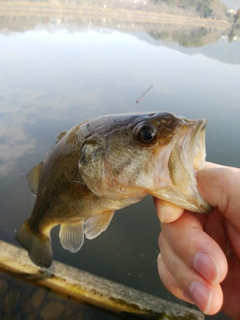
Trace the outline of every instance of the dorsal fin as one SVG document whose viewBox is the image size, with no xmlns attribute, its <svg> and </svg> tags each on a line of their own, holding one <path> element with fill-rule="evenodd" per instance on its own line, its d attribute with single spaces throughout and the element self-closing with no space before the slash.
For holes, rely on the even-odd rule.
<svg viewBox="0 0 240 320">
<path fill-rule="evenodd" d="M 68 131 L 63 131 L 59 132 L 59 135 L 57 137 L 57 139 L 56 143 L 57 143 L 64 137 L 67 132 Z"/>
<path fill-rule="evenodd" d="M 27 176 L 27 180 L 30 188 L 33 194 L 36 195 L 38 190 L 39 180 L 39 179 L 44 162 L 43 161 L 31 169 Z"/>
</svg>

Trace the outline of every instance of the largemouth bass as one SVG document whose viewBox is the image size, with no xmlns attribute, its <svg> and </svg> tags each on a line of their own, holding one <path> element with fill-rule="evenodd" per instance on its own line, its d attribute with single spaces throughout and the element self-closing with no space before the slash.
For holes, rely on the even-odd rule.
<svg viewBox="0 0 240 320">
<path fill-rule="evenodd" d="M 87 120 L 60 134 L 55 145 L 45 160 L 41 162 L 30 171 L 27 177 L 32 192 L 37 196 L 31 216 L 21 225 L 16 234 L 16 238 L 28 252 L 30 258 L 37 266 L 48 267 L 52 264 L 52 252 L 50 232 L 53 227 L 60 224 L 60 230 L 59 235 L 62 246 L 72 252 L 78 251 L 84 243 L 84 236 L 89 239 L 93 239 L 106 229 L 111 221 L 116 210 L 137 202 L 148 194 L 168 201 L 193 212 L 208 212 L 212 209 L 197 191 L 195 175 L 197 170 L 204 168 L 205 160 L 205 129 L 207 121 L 203 119 L 189 120 L 174 113 L 163 112 L 139 113 L 120 114 L 103 116 Z"/>
</svg>

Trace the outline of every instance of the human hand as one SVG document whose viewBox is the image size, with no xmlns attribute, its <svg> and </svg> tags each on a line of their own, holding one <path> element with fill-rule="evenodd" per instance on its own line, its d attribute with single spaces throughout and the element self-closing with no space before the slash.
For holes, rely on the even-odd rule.
<svg viewBox="0 0 240 320">
<path fill-rule="evenodd" d="M 169 291 L 180 299 L 197 305 L 206 314 L 214 314 L 222 308 L 223 312 L 234 319 L 240 319 L 240 201 L 240 170 L 236 168 L 228 168 L 208 163 L 208 168 L 197 172 L 198 190 L 206 201 L 215 208 L 212 213 L 206 215 L 193 213 L 179 208 L 166 202 L 154 199 L 162 230 L 159 238 L 160 254 L 158 260 L 158 269 L 161 280 Z"/>
</svg>

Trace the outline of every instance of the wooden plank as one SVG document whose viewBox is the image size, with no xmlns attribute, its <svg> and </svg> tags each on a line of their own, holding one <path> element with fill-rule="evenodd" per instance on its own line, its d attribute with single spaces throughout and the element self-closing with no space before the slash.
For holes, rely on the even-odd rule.
<svg viewBox="0 0 240 320">
<path fill-rule="evenodd" d="M 0 270 L 27 282 L 34 283 L 34 285 L 50 289 L 59 294 L 65 294 L 72 298 L 81 302 L 86 302 L 99 307 L 118 313 L 124 312 L 138 314 L 153 314 L 158 315 L 158 319 L 163 319 L 163 317 L 178 319 L 193 319 L 197 320 L 204 319 L 204 315 L 200 312 L 159 298 L 114 282 L 91 274 L 56 261 L 53 262 L 51 268 L 47 269 L 37 267 L 31 262 L 25 250 L 0 240 Z"/>
</svg>

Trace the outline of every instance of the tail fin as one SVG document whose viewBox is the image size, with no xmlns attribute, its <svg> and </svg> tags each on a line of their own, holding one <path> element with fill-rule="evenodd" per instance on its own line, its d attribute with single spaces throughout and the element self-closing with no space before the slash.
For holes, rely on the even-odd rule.
<svg viewBox="0 0 240 320">
<path fill-rule="evenodd" d="M 51 241 L 50 237 L 44 234 L 34 232 L 29 224 L 29 220 L 26 220 L 20 227 L 17 231 L 16 235 L 16 239 L 28 252 L 28 254 L 33 263 L 41 267 L 45 267 L 46 268 L 50 267 L 50 266 L 52 262 L 52 252 Z"/>
</svg>

